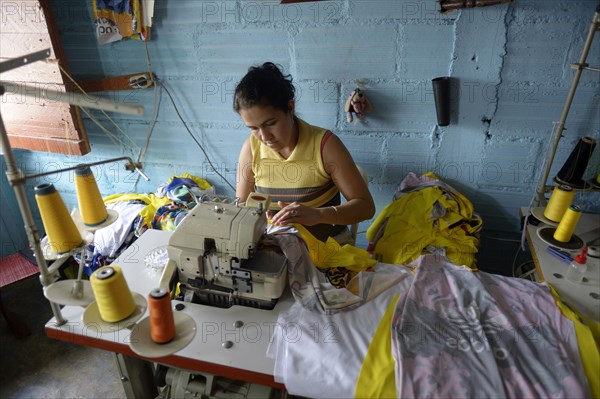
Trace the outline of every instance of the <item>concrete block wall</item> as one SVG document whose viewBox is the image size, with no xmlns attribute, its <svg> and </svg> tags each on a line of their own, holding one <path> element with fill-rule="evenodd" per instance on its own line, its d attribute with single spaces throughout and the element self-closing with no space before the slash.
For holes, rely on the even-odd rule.
<svg viewBox="0 0 600 399">
<path fill-rule="evenodd" d="M 340 136 L 358 162 L 367 170 L 378 211 L 383 210 L 406 173 L 433 171 L 468 197 L 484 220 L 484 229 L 515 233 L 519 231 L 518 208 L 530 204 L 545 158 L 554 121 L 558 121 L 574 73 L 568 66 L 578 60 L 597 1 L 516 0 L 511 4 L 441 13 L 435 0 L 335 0 L 282 5 L 272 0 L 183 0 L 157 2 L 151 39 L 147 44 L 153 71 L 167 87 L 187 125 L 212 162 L 233 186 L 239 147 L 249 133 L 231 107 L 234 87 L 250 65 L 272 60 L 293 75 L 298 90 L 297 107 L 299 116 L 314 124 L 327 127 Z M 212 170 L 202 152 L 189 135 L 164 90 L 147 89 L 100 94 L 117 101 L 145 105 L 144 117 L 111 115 L 126 135 L 114 128 L 103 114 L 93 112 L 126 146 L 116 145 L 86 117 L 85 121 L 93 150 L 88 156 L 74 157 L 19 151 L 19 159 L 24 170 L 48 169 L 123 155 L 135 157 L 144 146 L 156 93 L 159 109 L 143 164 L 151 182 L 142 181 L 115 165 L 94 168 L 102 193 L 151 192 L 173 175 L 188 172 L 210 180 L 221 194 L 233 195 L 231 188 Z M 147 71 L 145 43 L 131 40 L 98 46 L 89 2 L 54 0 L 54 9 L 71 70 L 77 80 Z M 554 176 L 583 134 L 598 138 L 600 130 L 600 87 L 598 74 L 586 71 L 583 75 L 552 170 Z M 437 127 L 431 82 L 436 76 L 453 76 L 453 117 L 450 127 Z M 347 123 L 343 109 L 345 99 L 356 86 L 368 94 L 374 109 L 364 122 Z M 56 184 L 68 204 L 76 205 L 71 175 L 48 178 Z M 587 212 L 600 212 L 600 193 L 580 193 L 577 198 Z M 584 177 L 597 176 L 600 155 L 597 148 Z M 600 59 L 600 36 L 592 46 L 589 60 Z M 369 220 L 361 225 L 361 230 L 368 228 Z"/>
</svg>

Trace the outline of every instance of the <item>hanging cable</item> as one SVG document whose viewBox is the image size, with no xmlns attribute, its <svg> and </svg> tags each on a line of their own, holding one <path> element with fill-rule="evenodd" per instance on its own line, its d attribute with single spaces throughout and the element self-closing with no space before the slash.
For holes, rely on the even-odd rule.
<svg viewBox="0 0 600 399">
<path fill-rule="evenodd" d="M 139 151 L 137 162 L 141 163 L 146 153 L 149 146 L 150 140 L 154 125 L 156 121 L 157 115 L 157 90 L 159 89 L 154 78 L 152 70 L 152 65 L 148 47 L 147 40 L 144 41 L 145 47 L 146 57 L 148 69 L 149 74 L 151 82 L 155 86 L 154 90 L 153 109 L 153 113 L 147 129 L 146 136 L 145 144 L 143 148 Z"/>
<path fill-rule="evenodd" d="M 121 146 L 125 146 L 125 144 L 117 137 L 113 134 L 100 123 L 86 108 L 82 107 L 79 108 L 88 116 L 88 117 L 92 122 L 98 126 L 117 147 Z"/>
<path fill-rule="evenodd" d="M 90 112 L 84 111 L 86 114 L 95 124 L 113 140 L 117 140 L 122 146 L 127 148 L 133 153 L 133 148 L 127 145 L 110 132 L 105 128 L 100 123 L 97 119 L 90 117 Z M 101 110 L 102 114 L 126 137 L 133 146 L 139 148 L 135 142 L 128 136 L 126 132 L 122 130 L 118 124 L 103 110 Z M 86 92 L 62 66 L 58 65 L 61 71 L 85 96 L 89 97 L 88 93 Z M 113 136 L 113 138 L 110 137 Z"/>
<path fill-rule="evenodd" d="M 146 56 L 147 62 L 148 70 L 150 77 L 151 83 L 153 84 L 155 83 L 150 56 L 148 47 L 147 40 L 144 40 Z"/>
<path fill-rule="evenodd" d="M 157 115 L 157 96 L 158 98 L 157 92 L 159 88 L 156 84 L 154 88 L 153 103 L 153 113 L 150 121 L 148 125 L 145 142 L 144 147 L 140 149 L 138 156 L 137 163 L 141 163 L 146 153 L 149 146 L 150 140 L 154 125 L 156 121 Z"/>
<path fill-rule="evenodd" d="M 189 128 L 187 124 L 180 113 L 176 104 L 171 94 L 165 84 L 161 80 L 158 79 L 154 80 L 160 84 L 167 94 L 174 108 L 176 113 L 182 122 L 191 137 L 202 151 L 206 159 L 214 172 L 235 192 L 235 188 L 217 169 L 213 164 L 210 159 L 205 149 L 196 138 Z"/>
<path fill-rule="evenodd" d="M 137 163 L 141 163 L 144 158 L 149 147 L 151 135 L 157 118 L 158 104 L 158 97 L 159 89 L 156 84 L 152 70 L 152 65 L 148 47 L 148 37 L 144 41 L 147 65 L 148 69 L 148 73 L 150 77 L 150 83 L 154 84 L 153 101 L 153 113 L 148 125 L 146 135 L 145 143 L 143 148 L 141 148 L 138 154 Z M 134 183 L 134 190 L 137 190 L 137 186 L 140 180 L 140 176 L 138 175 Z"/>
</svg>

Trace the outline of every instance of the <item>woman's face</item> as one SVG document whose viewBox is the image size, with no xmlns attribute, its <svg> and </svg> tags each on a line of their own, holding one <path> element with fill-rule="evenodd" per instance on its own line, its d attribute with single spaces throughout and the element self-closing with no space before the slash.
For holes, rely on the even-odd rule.
<svg viewBox="0 0 600 399">
<path fill-rule="evenodd" d="M 270 106 L 257 106 L 241 109 L 239 113 L 246 126 L 250 129 L 252 135 L 261 142 L 280 154 L 286 158 L 291 154 L 297 142 L 298 135 L 296 125 L 294 119 L 293 102 L 290 102 L 290 109 L 286 112 L 274 108 Z"/>
</svg>

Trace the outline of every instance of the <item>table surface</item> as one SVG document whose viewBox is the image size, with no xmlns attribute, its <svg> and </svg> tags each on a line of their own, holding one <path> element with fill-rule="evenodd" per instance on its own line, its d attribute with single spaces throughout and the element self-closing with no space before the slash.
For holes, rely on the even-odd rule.
<svg viewBox="0 0 600 399">
<path fill-rule="evenodd" d="M 227 377 L 278 387 L 284 386 L 273 381 L 274 360 L 266 357 L 267 348 L 276 326 L 278 314 L 293 305 L 293 299 L 288 291 L 271 311 L 239 306 L 224 309 L 198 304 L 182 302 L 186 307 L 182 310 L 194 320 L 196 325 L 196 333 L 191 343 L 174 354 L 160 358 L 147 358 L 147 360 L 200 372 L 206 372 Z M 54 318 L 46 324 L 45 329 L 49 337 L 142 358 L 131 350 L 128 343 L 132 330 L 124 329 L 107 332 L 99 332 L 97 327 L 83 323 L 82 318 L 85 308 L 75 306 L 65 306 L 62 310 L 63 317 L 67 320 L 66 324 L 58 327 Z M 146 297 L 150 291 L 158 286 L 161 276 L 147 265 L 144 258 L 157 249 L 165 248 L 172 233 L 158 230 L 148 230 L 111 264 L 121 266 L 125 278 L 131 291 Z M 234 345 L 227 350 L 222 344 L 226 341 L 231 341 Z M 235 322 L 243 322 L 241 327 L 234 327 Z M 148 316 L 147 310 L 140 320 Z"/>
<path fill-rule="evenodd" d="M 580 284 L 572 283 L 565 278 L 569 264 L 550 254 L 547 250 L 548 244 L 539 238 L 537 232 L 538 228 L 548 227 L 541 222 L 537 227 L 528 223 L 526 232 L 528 242 L 540 281 L 545 281 L 551 284 L 568 304 L 573 306 L 585 316 L 600 323 L 600 258 L 587 257 L 587 270 L 584 277 L 588 280 Z M 582 214 L 574 233 L 584 240 L 594 240 L 599 236 L 589 237 L 593 230 L 600 228 L 600 214 Z M 573 258 L 582 251 L 568 251 Z M 522 215 L 527 215 L 527 208 L 521 208 Z"/>
</svg>

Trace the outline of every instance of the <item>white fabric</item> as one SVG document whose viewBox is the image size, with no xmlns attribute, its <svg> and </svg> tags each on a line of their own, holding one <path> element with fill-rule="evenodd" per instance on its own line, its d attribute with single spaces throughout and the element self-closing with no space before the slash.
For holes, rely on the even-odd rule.
<svg viewBox="0 0 600 399">
<path fill-rule="evenodd" d="M 139 214 L 147 205 L 143 204 L 132 204 L 124 201 L 122 202 L 117 202 L 106 205 L 107 209 L 111 209 L 119 213 L 117 220 L 112 224 L 95 232 L 94 237 L 94 254 L 100 254 L 106 257 L 112 257 L 116 256 L 116 252 L 124 242 L 131 228 L 133 222 Z"/>
<path fill-rule="evenodd" d="M 354 396 L 355 385 L 358 378 L 363 360 L 380 320 L 395 295 L 406 291 L 410 286 L 413 279 L 412 273 L 403 266 L 379 264 L 375 268 L 393 268 L 406 276 L 399 282 L 370 301 L 352 310 L 329 315 L 308 310 L 297 302 L 286 312 L 280 314 L 274 334 L 267 351 L 267 356 L 275 359 L 274 377 L 277 382 L 284 383 L 289 394 L 317 398 L 350 398 Z"/>
</svg>

